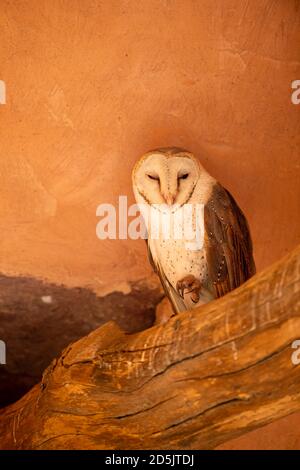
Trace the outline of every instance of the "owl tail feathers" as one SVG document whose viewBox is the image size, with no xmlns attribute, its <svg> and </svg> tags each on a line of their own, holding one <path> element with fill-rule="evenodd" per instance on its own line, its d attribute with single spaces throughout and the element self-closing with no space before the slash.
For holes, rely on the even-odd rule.
<svg viewBox="0 0 300 470">
<path fill-rule="evenodd" d="M 178 294 L 173 287 L 169 284 L 170 288 L 170 293 L 168 294 L 167 295 L 171 303 L 173 309 L 176 314 L 183 312 L 188 310 L 183 300 Z"/>
</svg>

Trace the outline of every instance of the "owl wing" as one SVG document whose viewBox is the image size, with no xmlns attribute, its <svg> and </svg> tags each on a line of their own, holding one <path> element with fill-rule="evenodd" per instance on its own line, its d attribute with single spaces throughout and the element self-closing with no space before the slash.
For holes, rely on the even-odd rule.
<svg viewBox="0 0 300 470">
<path fill-rule="evenodd" d="M 218 183 L 216 183 L 213 189 L 211 197 L 205 206 L 204 211 L 205 237 L 205 245 L 209 277 L 212 283 L 213 289 L 216 297 L 220 297 L 239 286 L 255 274 L 255 265 L 253 257 L 252 243 L 248 225 L 246 218 L 229 192 Z"/>
<path fill-rule="evenodd" d="M 149 260 L 154 270 L 159 277 L 163 288 L 166 295 L 171 303 L 174 313 L 179 313 L 185 311 L 186 307 L 183 300 L 168 280 L 160 263 L 158 259 L 152 255 L 151 248 L 149 243 L 147 239 L 146 240 Z"/>
</svg>

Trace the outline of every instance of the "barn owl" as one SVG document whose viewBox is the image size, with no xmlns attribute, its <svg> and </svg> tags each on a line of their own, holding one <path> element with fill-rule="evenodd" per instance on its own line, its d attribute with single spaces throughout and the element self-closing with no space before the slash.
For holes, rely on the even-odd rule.
<svg viewBox="0 0 300 470">
<path fill-rule="evenodd" d="M 133 189 L 137 203 L 141 207 L 153 207 L 157 210 L 168 211 L 175 217 L 177 211 L 189 205 L 203 208 L 202 226 L 203 242 L 201 246 L 191 249 L 185 238 L 174 237 L 170 231 L 168 238 L 161 235 L 154 237 L 148 223 L 148 236 L 147 240 L 149 260 L 160 279 L 166 294 L 172 305 L 175 314 L 206 303 L 224 295 L 240 285 L 255 273 L 255 267 L 252 250 L 252 243 L 246 218 L 229 192 L 208 173 L 192 153 L 178 148 L 162 148 L 148 152 L 139 159 L 132 172 Z M 194 224 L 195 214 L 191 213 L 191 220 Z"/>
</svg>

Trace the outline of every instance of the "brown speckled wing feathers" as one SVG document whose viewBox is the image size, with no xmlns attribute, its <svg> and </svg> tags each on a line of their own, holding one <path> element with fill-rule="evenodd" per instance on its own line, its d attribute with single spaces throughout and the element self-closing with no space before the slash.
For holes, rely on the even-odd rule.
<svg viewBox="0 0 300 470">
<path fill-rule="evenodd" d="M 208 274 L 213 286 L 216 297 L 221 297 L 233 289 L 239 286 L 252 276 L 255 272 L 255 267 L 252 250 L 252 243 L 248 225 L 244 215 L 229 192 L 217 183 L 213 189 L 211 197 L 205 206 L 204 215 L 206 237 L 205 242 L 206 253 L 208 265 Z"/>
</svg>

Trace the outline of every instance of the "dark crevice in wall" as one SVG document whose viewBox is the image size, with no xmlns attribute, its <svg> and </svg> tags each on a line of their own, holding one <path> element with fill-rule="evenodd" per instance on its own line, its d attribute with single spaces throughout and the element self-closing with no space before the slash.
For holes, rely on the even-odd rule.
<svg viewBox="0 0 300 470">
<path fill-rule="evenodd" d="M 161 290 L 157 287 L 150 288 L 146 283 L 131 284 L 131 293 L 114 292 L 100 298 L 92 291 L 86 288 L 71 288 L 46 282 L 28 277 L 15 277 L 0 275 L 0 339 L 6 342 L 6 365 L 0 365 L 0 407 L 4 406 L 18 399 L 40 380 L 42 372 L 50 363 L 65 347 L 108 321 L 114 320 L 122 329 L 129 333 L 133 333 L 152 326 L 155 316 L 155 307 L 162 298 Z"/>
</svg>

